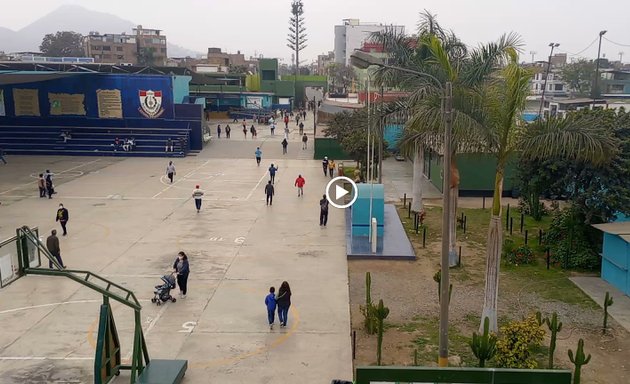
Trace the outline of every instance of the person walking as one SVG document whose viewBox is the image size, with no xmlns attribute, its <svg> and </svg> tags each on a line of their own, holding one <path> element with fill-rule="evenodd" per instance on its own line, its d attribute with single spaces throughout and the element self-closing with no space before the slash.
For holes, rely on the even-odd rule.
<svg viewBox="0 0 630 384">
<path fill-rule="evenodd" d="M 48 173 L 49 172 L 47 169 L 46 173 L 47 171 L 45 178 L 45 186 L 47 194 L 49 199 L 52 199 L 52 195 L 54 194 L 54 189 L 52 179 L 52 174 Z"/>
<path fill-rule="evenodd" d="M 328 164 L 329 171 L 329 175 L 331 179 L 335 176 L 334 175 L 336 165 L 334 161 L 334 160 L 331 159 Z"/>
<path fill-rule="evenodd" d="M 266 205 L 272 205 L 273 197 L 273 196 L 275 192 L 274 187 L 271 180 L 270 180 L 266 186 L 264 191 L 266 195 Z"/>
<path fill-rule="evenodd" d="M 320 205 L 320 226 L 326 226 L 328 217 L 329 202 L 328 201 L 325 194 L 324 194 L 322 199 L 321 199 L 319 203 Z"/>
<path fill-rule="evenodd" d="M 255 137 L 255 128 L 253 124 L 252 124 L 250 128 L 250 132 L 253 140 Z"/>
<path fill-rule="evenodd" d="M 0 160 L 2 160 L 2 161 L 6 166 L 7 162 L 5 158 L 5 153 L 3 149 L 1 147 L 0 150 Z"/>
<path fill-rule="evenodd" d="M 62 236 L 66 236 L 67 232 L 66 225 L 69 219 L 69 213 L 67 209 L 60 202 L 56 215 L 56 219 L 60 224 L 63 230 L 63 232 Z"/>
<path fill-rule="evenodd" d="M 46 181 L 42 173 L 41 174 L 40 172 L 38 181 L 39 193 L 39 197 L 42 198 L 46 197 Z"/>
<path fill-rule="evenodd" d="M 329 161 L 328 163 L 328 158 L 329 157 L 325 156 L 322 162 L 322 165 L 324 176 L 327 176 Z"/>
<path fill-rule="evenodd" d="M 230 137 L 231 132 L 231 128 L 228 123 L 228 126 L 227 124 L 225 128 L 226 138 L 229 139 L 230 139 L 231 135 Z"/>
<path fill-rule="evenodd" d="M 276 306 L 275 288 L 273 286 L 269 288 L 269 293 L 265 298 L 265 303 L 267 310 L 268 320 L 270 329 L 273 329 Z"/>
<path fill-rule="evenodd" d="M 288 319 L 288 314 L 289 308 L 291 304 L 291 292 L 290 287 L 287 281 L 283 281 L 278 291 L 278 296 L 277 294 L 276 300 L 278 311 L 278 316 L 280 324 L 280 327 L 286 327 Z"/>
<path fill-rule="evenodd" d="M 301 122 L 300 121 L 299 128 L 299 133 L 301 136 L 304 132 L 304 124 Z"/>
<path fill-rule="evenodd" d="M 53 229 L 50 236 L 47 237 L 46 242 L 46 247 L 50 253 L 57 261 L 62 268 L 67 269 L 63 262 L 60 253 L 60 249 L 59 240 L 56 235 L 57 231 Z M 49 268 L 53 269 L 53 264 L 52 260 L 49 260 Z"/>
<path fill-rule="evenodd" d="M 284 138 L 282 142 L 281 142 L 283 150 L 283 154 L 287 154 L 287 152 L 288 142 L 286 138 Z"/>
<path fill-rule="evenodd" d="M 247 130 L 245 122 L 245 119 L 243 122 L 243 131 L 242 129 L 245 139 L 247 138 Z"/>
<path fill-rule="evenodd" d="M 197 211 L 197 213 L 199 213 L 201 208 L 202 202 L 202 198 L 204 194 L 203 190 L 201 190 L 199 185 L 196 185 L 195 189 L 193 190 L 192 197 L 194 198 Z"/>
<path fill-rule="evenodd" d="M 275 175 L 279 168 L 272 163 L 268 170 L 270 175 L 270 180 L 273 185 L 275 182 Z"/>
<path fill-rule="evenodd" d="M 302 148 L 303 150 L 307 149 L 307 146 L 308 136 L 304 133 L 302 137 L 302 141 L 303 145 Z"/>
<path fill-rule="evenodd" d="M 169 161 L 169 164 L 167 165 L 166 172 L 168 179 L 169 177 L 170 183 L 174 183 L 173 182 L 174 175 L 176 175 L 176 170 L 174 165 L 172 161 Z"/>
<path fill-rule="evenodd" d="M 298 189 L 298 197 L 302 196 L 303 198 L 303 188 L 305 184 L 305 180 L 300 173 L 296 179 L 294 184 Z"/>
<path fill-rule="evenodd" d="M 175 260 L 173 266 L 174 273 L 176 274 L 177 284 L 180 290 L 180 298 L 186 299 L 187 289 L 187 282 L 189 275 L 190 271 L 189 266 L 189 262 L 186 254 L 182 251 L 180 251 L 177 258 Z"/>
<path fill-rule="evenodd" d="M 258 146 L 255 152 L 255 156 L 257 164 L 257 166 L 260 166 L 262 156 L 262 152 L 259 147 Z"/>
<path fill-rule="evenodd" d="M 286 130 L 287 128 L 288 130 L 289 117 L 285 112 L 284 121 Z"/>
<path fill-rule="evenodd" d="M 219 140 L 221 137 L 221 126 L 222 125 L 218 124 L 217 129 L 217 133 Z"/>
<path fill-rule="evenodd" d="M 271 135 L 274 136 L 275 134 L 275 130 L 276 126 L 275 122 L 271 124 L 270 129 Z"/>
</svg>

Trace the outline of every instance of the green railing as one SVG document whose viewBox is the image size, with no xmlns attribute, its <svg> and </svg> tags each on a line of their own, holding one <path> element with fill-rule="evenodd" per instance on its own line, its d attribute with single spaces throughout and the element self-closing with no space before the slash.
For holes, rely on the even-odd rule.
<svg viewBox="0 0 630 384">
<path fill-rule="evenodd" d="M 355 384 L 369 384 L 373 382 L 400 383 L 448 383 L 471 384 L 571 384 L 571 372 L 566 370 L 547 370 L 513 369 L 477 368 L 444 368 L 422 367 L 357 367 Z"/>
</svg>

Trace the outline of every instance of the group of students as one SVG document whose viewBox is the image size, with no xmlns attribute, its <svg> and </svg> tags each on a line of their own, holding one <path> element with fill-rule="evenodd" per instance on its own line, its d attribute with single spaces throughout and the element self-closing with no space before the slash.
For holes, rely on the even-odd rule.
<svg viewBox="0 0 630 384">
<path fill-rule="evenodd" d="M 334 177 L 335 167 L 336 169 L 336 164 L 334 160 L 329 160 L 327 156 L 325 156 L 322 162 L 322 166 L 324 175 L 325 176 L 329 175 L 331 179 Z"/>
<path fill-rule="evenodd" d="M 54 190 L 53 177 L 53 173 L 50 172 L 50 170 L 46 170 L 45 173 L 40 173 L 38 181 L 39 195 L 40 199 L 46 197 L 47 195 L 49 199 L 52 199 L 52 195 L 56 193 Z"/>
<path fill-rule="evenodd" d="M 275 313 L 277 309 L 279 323 L 281 328 L 286 327 L 288 320 L 288 313 L 291 303 L 291 290 L 288 281 L 283 281 L 280 286 L 277 295 L 273 286 L 269 288 L 269 294 L 266 296 L 264 301 L 267 309 L 268 320 L 270 329 L 273 329 L 275 321 Z"/>
<path fill-rule="evenodd" d="M 137 145 L 137 143 L 134 137 L 129 138 L 125 138 L 121 141 L 118 137 L 116 137 L 113 144 L 114 150 L 115 151 L 116 151 L 121 148 L 126 152 L 135 150 Z"/>
</svg>

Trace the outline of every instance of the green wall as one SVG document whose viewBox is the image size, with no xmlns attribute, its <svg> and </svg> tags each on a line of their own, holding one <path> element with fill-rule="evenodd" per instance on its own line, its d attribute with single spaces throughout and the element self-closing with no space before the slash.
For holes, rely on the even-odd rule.
<svg viewBox="0 0 630 384">
<path fill-rule="evenodd" d="M 316 138 L 314 146 L 314 159 L 323 159 L 326 155 L 329 159 L 338 160 L 349 160 L 352 158 L 345 153 L 336 139 L 330 138 Z"/>
<path fill-rule="evenodd" d="M 492 154 L 476 153 L 468 153 L 464 154 L 458 154 L 456 159 L 460 175 L 460 196 L 491 196 L 494 189 L 494 185 L 496 170 L 496 159 Z M 428 161 L 428 152 L 425 156 L 426 163 L 430 162 L 430 179 L 433 185 L 442 191 L 442 156 L 432 152 L 430 161 Z M 511 196 L 514 183 L 513 177 L 516 171 L 516 156 L 512 156 L 507 165 L 505 175 L 503 188 L 504 196 Z M 426 167 L 425 172 L 428 176 L 428 171 Z"/>
</svg>

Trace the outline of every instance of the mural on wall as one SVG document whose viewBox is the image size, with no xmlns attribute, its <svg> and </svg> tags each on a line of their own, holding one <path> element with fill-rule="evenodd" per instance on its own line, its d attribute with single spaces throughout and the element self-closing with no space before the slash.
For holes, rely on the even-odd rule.
<svg viewBox="0 0 630 384">
<path fill-rule="evenodd" d="M 84 103 L 85 98 L 84 94 L 53 93 L 52 93 L 48 93 L 48 97 L 50 106 L 50 116 L 72 115 L 86 116 L 86 111 Z"/>
<path fill-rule="evenodd" d="M 40 112 L 38 96 L 38 89 L 21 89 L 13 88 L 13 95 L 15 112 L 15 116 L 41 116 Z"/>
<path fill-rule="evenodd" d="M 4 90 L 0 89 L 0 116 L 6 116 L 5 106 L 4 99 Z"/>
<path fill-rule="evenodd" d="M 97 96 L 98 114 L 100 118 L 123 118 L 122 107 L 121 94 L 120 90 L 115 89 L 113 90 L 108 90 L 98 89 L 96 92 Z"/>
<path fill-rule="evenodd" d="M 257 96 L 247 96 L 246 99 L 246 108 L 251 109 L 262 109 L 263 107 L 263 97 Z"/>
<path fill-rule="evenodd" d="M 162 108 L 162 91 L 140 90 L 139 93 L 140 104 L 139 111 L 142 115 L 148 118 L 157 118 L 161 116 L 164 112 L 164 108 Z"/>
</svg>

